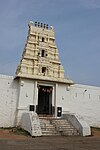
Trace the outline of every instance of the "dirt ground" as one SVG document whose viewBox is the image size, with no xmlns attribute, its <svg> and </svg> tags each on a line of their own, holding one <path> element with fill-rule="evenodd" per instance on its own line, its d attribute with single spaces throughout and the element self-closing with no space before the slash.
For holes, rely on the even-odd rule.
<svg viewBox="0 0 100 150">
<path fill-rule="evenodd" d="M 40 137 L 32 138 L 31 136 L 27 135 L 17 135 L 10 130 L 6 130 L 0 129 L 0 150 L 100 150 L 100 130 L 99 130 L 92 128 L 92 136 L 86 137 L 76 136 L 72 137 L 64 136 L 56 136 Z"/>
</svg>

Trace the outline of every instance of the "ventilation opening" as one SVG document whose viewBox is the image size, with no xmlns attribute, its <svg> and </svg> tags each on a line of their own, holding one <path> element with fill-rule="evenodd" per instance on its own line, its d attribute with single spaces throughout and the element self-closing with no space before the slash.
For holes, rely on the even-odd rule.
<svg viewBox="0 0 100 150">
<path fill-rule="evenodd" d="M 42 37 L 42 42 L 44 42 L 44 37 Z"/>
<path fill-rule="evenodd" d="M 45 55 L 45 50 L 42 50 L 42 52 L 41 56 L 44 57 Z"/>
<path fill-rule="evenodd" d="M 42 73 L 45 73 L 46 71 L 46 67 L 42 67 Z"/>
</svg>

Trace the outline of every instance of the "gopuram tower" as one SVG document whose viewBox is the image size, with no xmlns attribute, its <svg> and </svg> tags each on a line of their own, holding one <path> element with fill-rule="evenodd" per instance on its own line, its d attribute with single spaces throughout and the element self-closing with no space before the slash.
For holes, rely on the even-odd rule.
<svg viewBox="0 0 100 150">
<path fill-rule="evenodd" d="M 27 39 L 20 63 L 17 68 L 16 73 L 16 77 L 21 77 L 33 79 L 49 81 L 61 82 L 64 83 L 73 84 L 73 81 L 69 79 L 65 79 L 64 73 L 64 69 L 59 59 L 59 55 L 57 47 L 55 43 L 55 34 L 54 29 L 51 25 L 50 29 L 47 24 L 43 24 L 38 22 L 33 23 L 31 20 L 27 27 L 29 27 Z"/>
</svg>

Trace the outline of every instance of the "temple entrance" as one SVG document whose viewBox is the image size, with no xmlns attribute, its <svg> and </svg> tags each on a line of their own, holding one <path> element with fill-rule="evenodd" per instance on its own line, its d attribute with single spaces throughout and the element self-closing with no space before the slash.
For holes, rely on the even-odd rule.
<svg viewBox="0 0 100 150">
<path fill-rule="evenodd" d="M 45 86 L 39 85 L 38 90 L 38 100 L 37 113 L 39 114 L 52 115 L 52 90 L 53 88 L 49 86 Z"/>
</svg>

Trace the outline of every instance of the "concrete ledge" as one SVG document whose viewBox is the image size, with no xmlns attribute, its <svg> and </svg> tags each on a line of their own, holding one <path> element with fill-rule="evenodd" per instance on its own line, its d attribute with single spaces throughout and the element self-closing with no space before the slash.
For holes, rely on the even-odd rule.
<svg viewBox="0 0 100 150">
<path fill-rule="evenodd" d="M 24 130 L 28 131 L 31 135 L 32 136 L 41 136 L 42 135 L 40 126 L 40 122 L 38 116 L 35 112 L 26 112 L 28 113 L 23 113 L 22 115 L 21 122 L 21 126 Z"/>
<path fill-rule="evenodd" d="M 14 77 L 12 76 L 4 75 L 0 74 L 0 78 L 9 79 L 14 79 Z"/>
<path fill-rule="evenodd" d="M 91 129 L 89 125 L 85 122 L 81 116 L 74 114 L 63 114 L 63 118 L 67 119 L 75 128 L 79 131 L 80 135 L 84 136 L 88 136 L 91 135 Z"/>
</svg>

